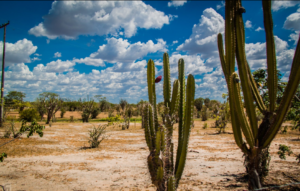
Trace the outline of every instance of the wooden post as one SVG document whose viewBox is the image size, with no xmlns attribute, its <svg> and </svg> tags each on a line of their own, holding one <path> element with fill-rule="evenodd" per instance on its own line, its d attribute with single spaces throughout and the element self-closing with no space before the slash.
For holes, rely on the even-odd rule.
<svg viewBox="0 0 300 191">
<path fill-rule="evenodd" d="M 4 77 L 5 61 L 5 48 L 6 32 L 6 27 L 9 23 L 9 21 L 6 23 L 1 25 L 0 28 L 3 28 L 4 27 L 3 49 L 2 66 L 2 71 L 1 88 L 1 101 L 0 118 L 0 127 L 4 126 L 3 125 L 3 119 L 4 109 L 3 111 L 4 103 L 4 99 L 3 95 L 4 91 Z"/>
</svg>

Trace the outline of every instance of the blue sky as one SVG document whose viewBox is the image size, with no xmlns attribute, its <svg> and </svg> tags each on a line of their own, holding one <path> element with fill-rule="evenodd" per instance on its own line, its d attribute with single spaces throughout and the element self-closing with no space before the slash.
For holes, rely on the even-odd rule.
<svg viewBox="0 0 300 191">
<path fill-rule="evenodd" d="M 221 94 L 227 92 L 226 84 L 220 65 L 217 48 L 216 34 L 224 32 L 224 1 L 218 1 L 89 1 L 0 1 L 0 24 L 6 23 L 9 19 L 10 24 L 7 28 L 6 43 L 5 93 L 14 90 L 26 93 L 26 100 L 32 101 L 41 93 L 47 91 L 54 92 L 65 98 L 69 98 L 75 100 L 96 95 L 104 95 L 111 103 L 118 103 L 121 98 L 135 104 L 142 99 L 148 101 L 146 81 L 146 63 L 151 58 L 156 62 L 157 76 L 162 74 L 162 57 L 164 52 L 168 52 L 170 57 L 171 77 L 173 82 L 177 77 L 177 63 L 180 57 L 185 60 L 186 68 L 186 74 L 194 74 L 196 81 L 196 98 L 201 97 L 222 100 Z M 284 74 L 283 80 L 287 80 L 300 30 L 300 1 L 273 1 L 272 6 L 278 69 Z M 246 52 L 248 61 L 252 70 L 266 67 L 265 62 L 265 36 L 261 1 L 244 1 L 242 5 L 246 8 L 246 12 L 243 16 L 246 27 Z M 157 87 L 158 101 L 162 101 L 162 83 L 158 83 Z M 0 29 L 0 38 L 3 39 L 3 29 Z M 0 44 L 2 57 L 3 40 Z"/>
</svg>

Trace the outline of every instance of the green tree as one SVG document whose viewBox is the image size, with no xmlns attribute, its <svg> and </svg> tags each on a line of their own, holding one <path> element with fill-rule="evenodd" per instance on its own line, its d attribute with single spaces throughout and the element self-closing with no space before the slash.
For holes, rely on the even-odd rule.
<svg viewBox="0 0 300 191">
<path fill-rule="evenodd" d="M 30 103 L 26 102 L 24 102 L 24 98 L 26 97 L 26 94 L 22 92 L 16 91 L 9 91 L 7 95 L 4 97 L 5 101 L 6 106 L 7 105 L 10 105 L 14 107 L 19 109 L 19 112 L 24 111 L 22 110 L 26 107 L 30 107 Z"/>
<path fill-rule="evenodd" d="M 208 108 L 209 107 L 210 99 L 209 98 L 205 98 L 204 101 L 205 106 Z"/>
<path fill-rule="evenodd" d="M 196 99 L 195 98 L 194 105 L 196 108 L 198 112 L 200 112 L 202 108 L 204 99 L 200 97 Z"/>
<path fill-rule="evenodd" d="M 46 110 L 47 114 L 47 119 L 46 124 L 49 124 L 50 120 L 52 119 L 54 114 L 62 107 L 63 101 L 59 96 L 58 94 L 49 92 L 46 92 L 39 94 L 39 99 L 40 101 L 44 106 Z"/>
<path fill-rule="evenodd" d="M 18 102 L 23 102 L 23 100 L 26 96 L 26 94 L 22 92 L 16 91 L 9 91 L 7 95 L 5 97 L 5 101 L 6 103 L 10 103 L 14 101 L 15 100 L 20 101 Z"/>
</svg>

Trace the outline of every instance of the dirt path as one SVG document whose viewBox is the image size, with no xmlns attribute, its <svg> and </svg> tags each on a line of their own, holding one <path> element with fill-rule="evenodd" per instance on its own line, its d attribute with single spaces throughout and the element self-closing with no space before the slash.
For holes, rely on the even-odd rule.
<svg viewBox="0 0 300 191">
<path fill-rule="evenodd" d="M 43 139 L 36 136 L 28 139 L 24 137 L 0 148 L 0 153 L 5 152 L 9 155 L 0 166 L 0 185 L 5 185 L 13 190 L 52 190 L 84 190 L 88 191 L 95 190 L 155 190 L 151 182 L 146 163 L 148 152 L 143 133 L 139 125 L 132 125 L 130 130 L 122 131 L 120 127 L 109 128 L 110 137 L 102 143 L 100 147 L 95 149 L 81 149 L 88 146 L 87 133 L 92 126 L 91 124 L 73 123 L 53 123 L 52 127 L 46 126 Z M 216 134 L 216 130 L 211 128 L 202 130 L 203 122 L 196 121 L 190 139 L 189 150 L 185 169 L 180 183 L 179 190 L 245 190 L 248 186 L 244 178 L 245 174 L 242 153 L 235 143 L 230 128 L 226 129 L 226 134 Z M 300 153 L 299 132 L 290 132 L 285 135 L 279 134 L 271 146 L 271 157 L 270 175 L 266 180 L 266 185 L 278 185 L 290 183 L 300 179 L 299 175 L 300 167 L 297 163 L 294 156 L 288 156 L 286 161 L 280 160 L 277 154 L 279 144 L 284 144 L 291 147 L 294 153 Z M 0 139 L 0 144 L 5 142 L 9 139 Z M 300 187 L 290 187 L 290 189 L 300 189 Z M 177 138 L 176 132 L 173 139 Z"/>
</svg>

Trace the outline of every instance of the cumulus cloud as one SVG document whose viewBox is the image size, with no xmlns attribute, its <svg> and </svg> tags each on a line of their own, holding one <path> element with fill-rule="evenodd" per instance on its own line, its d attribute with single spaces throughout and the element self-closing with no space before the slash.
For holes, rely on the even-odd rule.
<svg viewBox="0 0 300 191">
<path fill-rule="evenodd" d="M 219 3 L 216 7 L 217 9 L 218 10 L 225 6 L 225 2 L 223 0 L 220 5 Z"/>
<path fill-rule="evenodd" d="M 299 31 L 296 31 L 288 36 L 290 37 L 289 41 L 294 41 L 294 45 L 296 45 L 299 39 L 300 33 L 299 35 Z"/>
<path fill-rule="evenodd" d="M 96 59 L 88 57 L 84 58 L 77 59 L 75 58 L 74 57 L 73 62 L 82 64 L 95 66 L 100 67 L 98 66 L 104 67 L 106 66 L 103 60 L 101 59 Z"/>
<path fill-rule="evenodd" d="M 173 7 L 171 6 L 176 7 L 183 6 L 187 1 L 188 0 L 174 0 L 170 2 L 168 2 L 168 7 Z"/>
<path fill-rule="evenodd" d="M 60 52 L 56 52 L 54 55 L 54 58 L 61 57 L 61 53 Z"/>
<path fill-rule="evenodd" d="M 245 24 L 245 28 L 252 28 L 252 22 L 248 20 L 247 20 Z"/>
<path fill-rule="evenodd" d="M 125 37 L 131 37 L 136 34 L 138 28 L 151 29 L 149 28 L 161 29 L 164 24 L 169 24 L 169 17 L 162 12 L 157 10 L 141 1 L 53 1 L 51 9 L 48 14 L 43 17 L 44 21 L 36 26 L 30 29 L 29 33 L 36 36 L 45 36 L 49 39 L 54 39 L 60 37 L 67 39 L 74 39 L 80 35 L 105 35 L 109 34 L 114 35 L 119 35 L 120 30 L 124 30 Z"/>
<path fill-rule="evenodd" d="M 256 32 L 263 31 L 264 31 L 264 29 L 260 27 L 256 28 L 258 29 L 255 29 Z"/>
<path fill-rule="evenodd" d="M 292 14 L 287 17 L 284 23 L 284 26 L 282 26 L 286 29 L 288 29 L 298 31 L 300 30 L 300 9 L 298 9 L 297 12 Z"/>
<path fill-rule="evenodd" d="M 154 53 L 158 51 L 162 51 L 160 52 L 166 51 L 166 43 L 165 41 L 161 39 L 157 39 L 157 43 L 155 45 L 152 40 L 150 40 L 145 43 L 139 42 L 141 41 L 131 44 L 129 43 L 127 39 L 123 39 L 121 38 L 117 39 L 113 37 L 114 38 L 110 38 L 106 39 L 108 43 L 101 46 L 100 45 L 97 52 L 91 54 L 90 57 L 94 59 L 101 59 L 107 62 L 112 63 L 131 63 L 134 61 L 143 57 L 150 53 Z"/>
<path fill-rule="evenodd" d="M 192 33 L 189 39 L 186 39 L 184 43 L 178 46 L 176 50 L 181 51 L 186 51 L 190 54 L 200 54 L 202 59 L 206 60 L 207 64 L 210 64 L 213 68 L 219 64 L 219 56 L 217 44 L 217 37 L 218 33 L 224 33 L 224 25 L 225 25 L 223 17 L 212 8 L 209 8 L 204 10 L 198 25 L 193 25 Z"/>
<path fill-rule="evenodd" d="M 250 66 L 252 70 L 256 70 L 260 68 L 266 68 L 266 43 L 262 43 L 258 42 L 256 43 L 247 43 L 245 47 L 247 59 Z M 288 49 L 288 43 L 285 41 L 276 36 L 274 36 L 274 38 L 276 49 L 277 63 L 277 67 L 281 72 L 285 72 L 289 71 L 291 66 L 294 54 L 295 49 Z"/>
<path fill-rule="evenodd" d="M 214 69 L 212 67 L 205 64 L 203 59 L 198 55 L 184 55 L 177 53 L 173 53 L 169 58 L 170 68 L 171 74 L 176 76 L 178 71 L 178 62 L 180 58 L 183 58 L 185 63 L 185 71 L 186 75 L 190 74 L 197 75 L 203 74 L 209 72 L 210 72 Z M 164 63 L 160 62 L 162 63 L 156 63 L 158 66 L 158 64 L 161 65 Z"/>
<path fill-rule="evenodd" d="M 285 9 L 291 7 L 293 7 L 300 4 L 300 2 L 299 1 L 289 0 L 291 1 L 287 0 L 286 0 L 284 1 L 272 1 L 272 9 L 273 11 L 277 11 L 281 9 Z"/>
<path fill-rule="evenodd" d="M 171 43 L 173 44 L 177 44 L 179 42 L 176 40 Z"/>
<path fill-rule="evenodd" d="M 37 46 L 34 46 L 32 42 L 33 41 L 28 40 L 25 38 L 22 40 L 20 40 L 15 43 L 5 43 L 6 47 L 5 54 L 5 65 L 8 66 L 19 63 L 31 63 L 31 59 L 30 56 L 36 52 L 37 48 Z M 3 43 L 4 42 L 0 41 L 0 47 L 3 47 Z M 0 56 L 2 59 L 3 54 L 2 50 L 1 52 L 0 50 Z"/>
</svg>

